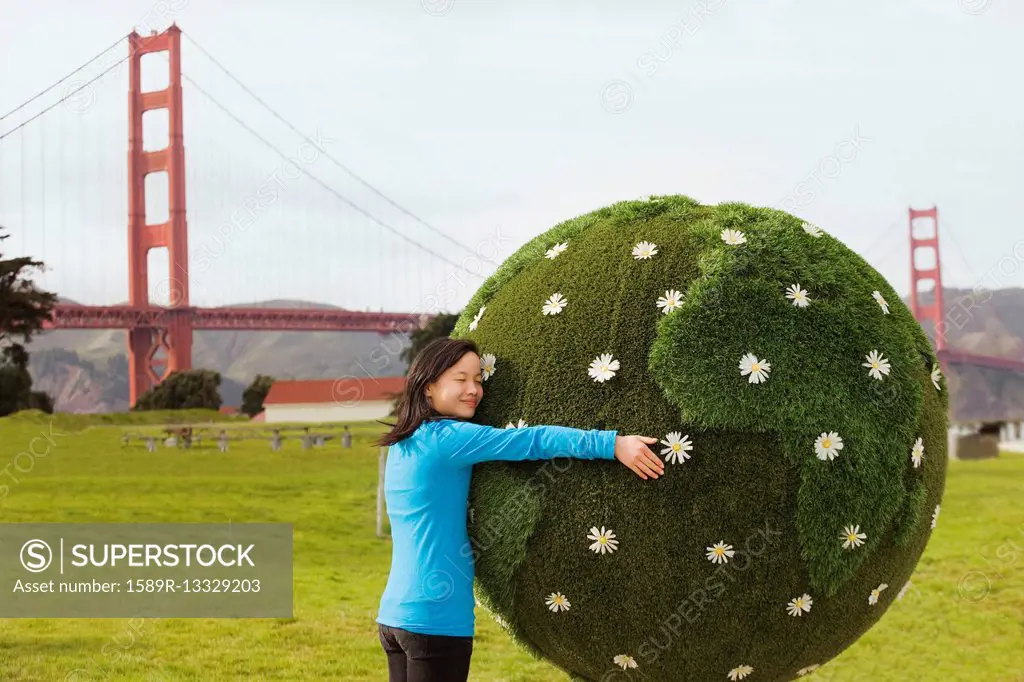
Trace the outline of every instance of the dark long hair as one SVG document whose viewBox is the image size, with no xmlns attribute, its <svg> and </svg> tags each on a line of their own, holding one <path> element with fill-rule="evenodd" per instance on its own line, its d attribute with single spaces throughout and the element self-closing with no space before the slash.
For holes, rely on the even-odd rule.
<svg viewBox="0 0 1024 682">
<path fill-rule="evenodd" d="M 386 424 L 392 428 L 376 442 L 376 446 L 390 446 L 413 434 L 424 421 L 446 418 L 432 408 L 425 394 L 426 387 L 437 380 L 443 373 L 455 364 L 468 352 L 479 354 L 479 350 L 475 342 L 467 339 L 440 338 L 431 342 L 418 353 L 407 373 L 405 388 L 399 400 L 396 424 Z"/>
</svg>

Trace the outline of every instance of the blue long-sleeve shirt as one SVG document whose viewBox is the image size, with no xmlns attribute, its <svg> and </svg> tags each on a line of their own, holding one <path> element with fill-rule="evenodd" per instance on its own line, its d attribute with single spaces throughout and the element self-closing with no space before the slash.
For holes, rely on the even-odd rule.
<svg viewBox="0 0 1024 682">
<path fill-rule="evenodd" d="M 384 490 L 393 541 L 391 569 L 376 622 L 418 633 L 457 636 L 473 636 L 475 622 L 473 585 L 474 567 L 467 527 L 468 497 L 473 464 L 494 460 L 517 461 L 550 459 L 561 455 L 581 459 L 614 459 L 616 430 L 585 430 L 551 425 L 501 429 L 454 419 L 425 421 L 412 435 L 390 447 L 385 472 Z"/>
</svg>

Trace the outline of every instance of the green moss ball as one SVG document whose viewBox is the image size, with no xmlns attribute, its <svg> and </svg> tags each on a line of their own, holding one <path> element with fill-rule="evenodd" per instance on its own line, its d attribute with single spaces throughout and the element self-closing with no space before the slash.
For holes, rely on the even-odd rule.
<svg viewBox="0 0 1024 682">
<path fill-rule="evenodd" d="M 665 475 L 644 481 L 619 462 L 558 458 L 547 462 L 487 463 L 475 468 L 470 497 L 472 547 L 476 562 L 478 598 L 518 643 L 583 680 L 790 680 L 828 661 L 856 640 L 899 598 L 936 524 L 946 471 L 946 387 L 934 352 L 911 312 L 877 270 L 827 232 L 782 211 L 732 202 L 708 207 L 682 195 L 614 204 L 558 225 L 521 247 L 475 292 L 452 336 L 476 340 L 487 364 L 484 400 L 474 420 L 501 428 L 549 424 L 658 437 L 651 449 L 665 461 Z"/>
</svg>

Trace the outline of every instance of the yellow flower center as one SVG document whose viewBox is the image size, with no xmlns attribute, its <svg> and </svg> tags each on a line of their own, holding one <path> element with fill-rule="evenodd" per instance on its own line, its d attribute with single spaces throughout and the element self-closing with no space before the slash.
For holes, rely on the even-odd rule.
<svg viewBox="0 0 1024 682">
<path fill-rule="evenodd" d="M 716 547 L 714 551 L 717 556 L 723 556 L 725 552 L 724 553 L 724 548 L 720 547 Z"/>
<path fill-rule="evenodd" d="M 679 452 L 681 448 L 681 444 L 679 443 L 674 443 L 672 446 L 672 450 L 676 452 Z"/>
<path fill-rule="evenodd" d="M 601 536 L 598 538 L 598 542 L 601 544 L 607 544 L 607 539 L 605 536 Z"/>
<path fill-rule="evenodd" d="M 761 370 L 759 363 L 753 363 L 751 366 L 751 371 L 755 373 L 759 373 Z"/>
<path fill-rule="evenodd" d="M 831 448 L 832 444 L 831 440 L 826 438 L 822 442 L 822 447 L 828 449 L 826 448 Z"/>
</svg>

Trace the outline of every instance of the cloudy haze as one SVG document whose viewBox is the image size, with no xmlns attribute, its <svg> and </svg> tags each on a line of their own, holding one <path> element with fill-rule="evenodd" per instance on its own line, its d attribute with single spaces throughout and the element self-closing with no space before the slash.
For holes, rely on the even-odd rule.
<svg viewBox="0 0 1024 682">
<path fill-rule="evenodd" d="M 173 20 L 270 106 L 387 198 L 383 198 L 328 159 L 307 154 L 302 165 L 330 189 L 305 176 L 287 179 L 281 158 L 226 114 L 211 97 L 287 156 L 300 157 L 305 142 L 235 84 L 189 41 L 183 40 L 192 302 L 200 306 L 274 298 L 304 298 L 357 309 L 413 310 L 460 262 L 475 270 L 470 253 L 484 250 L 497 261 L 557 222 L 619 200 L 679 192 L 707 203 L 735 200 L 784 208 L 825 228 L 868 259 L 903 293 L 909 290 L 906 208 L 939 206 L 945 286 L 1024 286 L 1024 231 L 1017 213 L 1024 150 L 1019 89 L 1024 6 L 1005 0 L 917 0 L 903 3 L 759 0 L 513 2 L 493 0 L 227 2 L 98 0 L 81 2 L 7 3 L 0 31 L 0 116 L 79 66 L 131 30 L 163 29 Z M 126 65 L 121 65 L 44 116 L 0 141 L 0 222 L 11 232 L 4 253 L 29 252 L 50 264 L 45 285 L 87 303 L 112 303 L 126 298 Z M 273 177 L 280 183 L 278 200 L 222 238 L 217 232 Z M 70 91 L 68 83 L 0 123 L 0 136 Z M 127 55 L 124 42 L 75 79 L 78 86 Z M 482 279 L 462 276 L 449 310 L 460 310 Z M 159 87 L 159 54 L 146 59 L 146 84 Z M 159 146 L 161 121 L 147 122 L 147 146 Z M 434 256 L 391 233 L 389 227 L 430 250 Z M 423 225 L 450 235 L 462 248 Z"/>
</svg>

